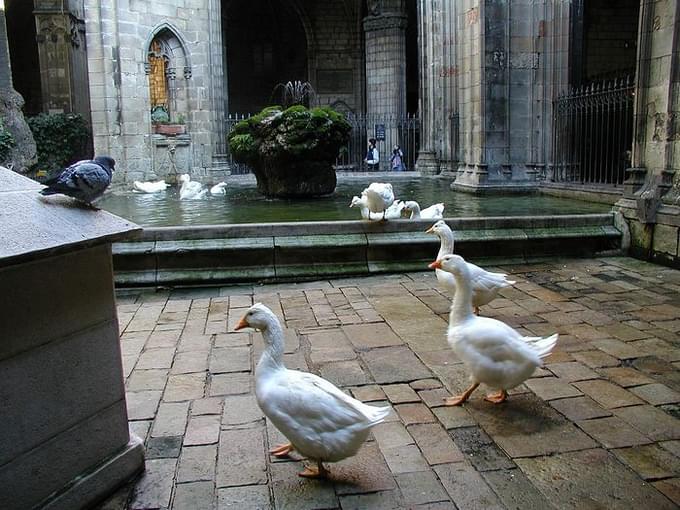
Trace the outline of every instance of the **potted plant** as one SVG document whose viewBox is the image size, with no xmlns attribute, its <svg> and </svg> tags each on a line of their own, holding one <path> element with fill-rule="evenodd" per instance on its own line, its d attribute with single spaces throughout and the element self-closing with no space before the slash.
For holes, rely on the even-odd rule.
<svg viewBox="0 0 680 510">
<path fill-rule="evenodd" d="M 230 150 L 235 161 L 249 165 L 256 177 L 258 190 L 267 197 L 310 197 L 326 195 L 333 192 L 337 181 L 333 166 L 341 147 L 347 144 L 351 127 L 342 115 L 329 107 L 308 108 L 299 104 L 286 108 L 279 106 L 268 107 L 252 117 L 238 123 L 228 137 Z"/>
<path fill-rule="evenodd" d="M 169 136 L 174 136 L 185 133 L 186 129 L 183 115 L 179 114 L 175 122 L 170 122 L 170 116 L 164 105 L 158 105 L 153 108 L 151 112 L 152 125 L 154 133 Z"/>
</svg>

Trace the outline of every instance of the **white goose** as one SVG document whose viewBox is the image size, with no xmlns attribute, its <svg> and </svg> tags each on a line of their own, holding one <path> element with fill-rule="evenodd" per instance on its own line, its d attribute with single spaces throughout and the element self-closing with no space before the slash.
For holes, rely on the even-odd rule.
<svg viewBox="0 0 680 510">
<path fill-rule="evenodd" d="M 442 219 L 445 206 L 441 203 L 434 204 L 422 210 L 420 208 L 419 204 L 415 201 L 406 201 L 405 204 L 404 210 L 411 212 L 410 218 L 411 220 L 424 219 Z"/>
<path fill-rule="evenodd" d="M 169 185 L 163 179 L 158 181 L 148 181 L 144 182 L 140 181 L 133 181 L 133 189 L 140 192 L 145 193 L 155 193 L 165 191 Z"/>
<path fill-rule="evenodd" d="M 354 196 L 349 207 L 359 207 L 362 219 L 378 220 L 382 219 L 382 215 L 378 213 L 371 213 L 368 207 L 368 200 L 365 193 L 362 193 L 361 197 Z M 386 219 L 400 219 L 404 205 L 404 201 L 395 200 L 390 207 L 385 210 L 384 214 Z"/>
<path fill-rule="evenodd" d="M 195 181 L 191 181 L 189 174 L 182 174 L 179 179 L 181 183 L 180 191 L 179 195 L 181 200 L 197 199 L 201 199 L 207 194 L 208 190 L 203 188 L 200 182 Z"/>
<path fill-rule="evenodd" d="M 373 426 L 382 422 L 390 411 L 390 407 L 376 407 L 367 405 L 347 395 L 328 381 L 310 373 L 287 369 L 283 362 L 284 340 L 280 322 L 274 313 L 260 302 L 249 308 L 234 330 L 250 327 L 260 330 L 266 345 L 255 371 L 255 393 L 258 404 L 262 411 L 290 443 L 273 448 L 270 452 L 276 456 L 284 456 L 294 449 L 317 464 L 308 466 L 299 475 L 305 477 L 319 477 L 328 474 L 322 462 L 334 462 L 354 455 L 364 442 Z"/>
<path fill-rule="evenodd" d="M 210 188 L 210 194 L 213 195 L 224 195 L 226 194 L 226 190 L 227 184 L 226 182 L 220 182 Z"/>
<path fill-rule="evenodd" d="M 474 264 L 467 262 L 472 290 L 472 304 L 478 316 L 480 307 L 487 304 L 497 297 L 500 290 L 515 284 L 517 282 L 507 279 L 507 274 L 490 272 Z M 454 235 L 452 229 L 441 219 L 425 232 L 436 234 L 440 240 L 440 248 L 436 259 L 440 259 L 445 255 L 452 254 L 454 250 Z M 456 292 L 456 281 L 451 273 L 437 269 L 436 276 L 439 284 L 453 296 Z"/>
<path fill-rule="evenodd" d="M 445 399 L 445 404 L 453 406 L 463 404 L 481 382 L 499 391 L 498 394 L 485 397 L 489 402 L 500 403 L 507 399 L 507 390 L 517 386 L 530 377 L 536 368 L 542 366 L 542 359 L 550 354 L 558 339 L 557 333 L 547 338 L 537 337 L 525 337 L 504 323 L 495 319 L 475 316 L 472 311 L 472 290 L 469 266 L 461 256 L 448 254 L 440 258 L 428 266 L 433 269 L 440 269 L 451 273 L 455 279 L 457 288 L 451 308 L 447 333 L 447 339 L 450 346 L 471 372 L 472 384 L 462 395 Z"/>
<path fill-rule="evenodd" d="M 372 183 L 361 193 L 366 195 L 368 208 L 371 213 L 383 213 L 382 218 L 384 220 L 386 219 L 386 215 L 385 211 L 393 204 L 395 198 L 393 188 L 390 183 Z"/>
</svg>

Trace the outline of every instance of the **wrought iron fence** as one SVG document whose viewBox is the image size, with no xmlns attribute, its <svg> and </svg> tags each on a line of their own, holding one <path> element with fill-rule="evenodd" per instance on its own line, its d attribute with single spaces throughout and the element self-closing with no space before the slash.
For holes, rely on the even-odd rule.
<svg viewBox="0 0 680 510">
<path fill-rule="evenodd" d="M 378 138 L 378 147 L 380 154 L 380 170 L 385 171 L 391 170 L 390 158 L 394 145 L 399 145 L 404 155 L 404 163 L 407 170 L 414 170 L 419 147 L 419 133 L 420 125 L 418 116 L 411 114 L 405 116 L 366 114 L 355 114 L 347 113 L 346 118 L 352 127 L 348 144 L 340 150 L 336 163 L 336 170 L 351 172 L 368 171 L 368 166 L 363 162 L 367 152 L 368 138 Z M 226 134 L 229 134 L 237 123 L 244 119 L 248 118 L 253 114 L 229 114 L 226 120 Z M 249 166 L 235 162 L 227 149 L 228 158 L 232 175 L 250 173 Z"/>
<path fill-rule="evenodd" d="M 554 104 L 553 147 L 553 165 L 551 181 L 592 184 L 619 185 L 623 183 L 625 171 L 630 163 L 630 152 L 632 144 L 633 118 L 633 103 L 634 89 L 632 76 L 625 77 L 593 83 L 572 89 L 558 97 Z"/>
</svg>

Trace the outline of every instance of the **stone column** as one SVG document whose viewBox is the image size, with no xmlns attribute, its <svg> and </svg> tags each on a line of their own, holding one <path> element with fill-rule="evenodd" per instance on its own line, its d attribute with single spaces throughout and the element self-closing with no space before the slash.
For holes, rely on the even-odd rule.
<svg viewBox="0 0 680 510">
<path fill-rule="evenodd" d="M 35 18 L 40 69 L 43 112 L 64 113 L 79 113 L 85 118 L 86 122 L 90 122 L 89 88 L 87 84 L 87 58 L 85 50 L 85 33 L 84 14 L 75 8 L 71 9 L 68 1 L 54 3 L 54 0 L 34 0 L 35 4 L 34 14 Z"/>
<path fill-rule="evenodd" d="M 374 136 L 374 123 L 385 123 L 385 138 L 387 142 L 399 143 L 396 125 L 380 120 L 392 117 L 398 119 L 406 115 L 406 47 L 405 31 L 407 23 L 407 17 L 400 0 L 387 0 L 378 8 L 379 1 L 369 7 L 369 14 L 363 21 L 365 37 L 366 75 L 366 109 L 368 116 L 367 134 L 369 138 Z M 388 168 L 390 149 L 385 143 L 378 141 L 381 161 L 380 166 L 383 170 Z"/>
<path fill-rule="evenodd" d="M 638 54 L 636 76 L 635 114 L 632 154 L 632 167 L 627 172 L 627 178 L 624 184 L 624 196 L 616 205 L 626 219 L 631 233 L 631 251 L 633 255 L 680 267 L 680 115 L 680 7 L 675 0 L 643 0 L 640 9 L 640 30 L 638 36 Z"/>
</svg>

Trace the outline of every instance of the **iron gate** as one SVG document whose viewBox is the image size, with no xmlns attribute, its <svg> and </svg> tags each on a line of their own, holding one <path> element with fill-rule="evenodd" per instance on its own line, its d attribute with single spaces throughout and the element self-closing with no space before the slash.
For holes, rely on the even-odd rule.
<svg viewBox="0 0 680 510">
<path fill-rule="evenodd" d="M 554 104 L 553 147 L 553 162 L 552 181 L 588 184 L 619 185 L 623 183 L 625 171 L 630 164 L 630 152 L 632 144 L 634 87 L 632 76 L 623 77 L 585 85 L 572 89 L 558 97 Z"/>
<path fill-rule="evenodd" d="M 355 172 L 368 170 L 364 160 L 367 150 L 368 138 L 376 137 L 375 132 L 384 133 L 384 140 L 379 140 L 377 145 L 380 152 L 380 170 L 385 171 L 391 170 L 390 157 L 394 145 L 399 145 L 404 155 L 404 162 L 407 170 L 414 170 L 419 148 L 419 131 L 420 125 L 418 116 L 413 114 L 404 116 L 346 113 L 346 119 L 352 127 L 348 144 L 340 150 L 336 163 L 336 170 L 341 171 Z M 230 134 L 235 125 L 242 120 L 251 117 L 253 114 L 229 114 L 226 120 L 226 134 Z M 228 159 L 232 175 L 250 173 L 249 166 L 234 162 L 227 148 Z"/>
</svg>

